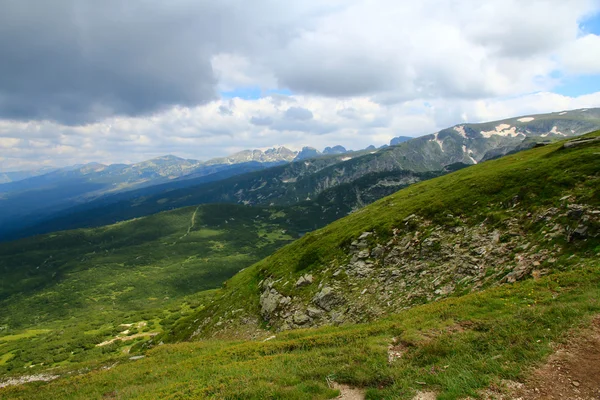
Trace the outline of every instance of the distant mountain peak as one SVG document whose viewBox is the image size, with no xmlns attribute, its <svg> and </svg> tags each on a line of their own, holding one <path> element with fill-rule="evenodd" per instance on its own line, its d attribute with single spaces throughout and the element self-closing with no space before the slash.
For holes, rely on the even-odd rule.
<svg viewBox="0 0 600 400">
<path fill-rule="evenodd" d="M 390 145 L 392 146 L 397 145 L 401 143 L 405 142 L 409 140 L 414 139 L 413 137 L 403 136 L 399 136 L 392 139 L 391 138 Z"/>
<path fill-rule="evenodd" d="M 297 153 L 282 146 L 275 148 L 271 148 L 264 151 L 258 149 L 250 150 L 244 150 L 225 157 L 216 158 L 209 160 L 204 163 L 205 165 L 228 164 L 235 164 L 247 162 L 259 162 L 263 163 L 270 162 L 290 162 L 295 158 Z"/>
<path fill-rule="evenodd" d="M 343 154 L 348 152 L 347 149 L 340 145 L 338 145 L 331 147 L 327 147 L 323 150 L 323 154 L 328 154 L 326 155 L 333 154 Z"/>
<path fill-rule="evenodd" d="M 315 148 L 310 146 L 306 146 L 302 148 L 302 149 L 297 155 L 294 160 L 296 161 L 299 160 L 307 159 L 317 157 L 323 154 Z"/>
</svg>

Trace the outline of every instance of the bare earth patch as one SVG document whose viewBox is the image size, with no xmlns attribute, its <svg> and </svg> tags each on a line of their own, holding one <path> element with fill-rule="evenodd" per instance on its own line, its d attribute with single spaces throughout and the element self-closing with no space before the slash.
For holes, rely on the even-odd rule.
<svg viewBox="0 0 600 400">
<path fill-rule="evenodd" d="M 564 399 L 575 400 L 600 400 L 600 316 L 596 316 L 590 327 L 571 336 L 566 343 L 558 345 L 553 353 L 544 365 L 534 371 L 524 384 L 510 381 L 503 381 L 500 387 L 491 387 L 481 393 L 483 399 L 496 400 L 560 400 Z"/>
<path fill-rule="evenodd" d="M 145 333 L 140 333 L 132 335 L 126 336 L 119 336 L 109 340 L 103 342 L 96 345 L 96 347 L 100 347 L 108 345 L 113 343 L 117 341 L 127 341 L 135 339 L 141 337 L 152 337 L 158 335 L 158 332 L 147 332 Z"/>
<path fill-rule="evenodd" d="M 10 386 L 21 385 L 26 383 L 39 381 L 43 381 L 47 382 L 55 379 L 59 377 L 58 375 L 40 374 L 34 375 L 24 376 L 13 378 L 0 382 L 0 388 L 2 388 Z"/>
<path fill-rule="evenodd" d="M 413 399 L 411 400 L 436 400 L 437 398 L 437 396 L 435 392 L 417 392 L 417 393 Z"/>
<path fill-rule="evenodd" d="M 339 384 L 333 381 L 332 387 L 340 391 L 340 395 L 336 399 L 351 400 L 364 400 L 365 398 L 364 390 L 359 389 L 357 388 L 353 388 L 347 385 Z"/>
<path fill-rule="evenodd" d="M 600 315 L 594 319 L 590 328 L 576 334 L 563 345 L 559 346 L 544 366 L 535 371 L 523 388 L 515 393 L 524 400 L 540 400 L 561 399 L 584 400 L 600 399 Z"/>
</svg>

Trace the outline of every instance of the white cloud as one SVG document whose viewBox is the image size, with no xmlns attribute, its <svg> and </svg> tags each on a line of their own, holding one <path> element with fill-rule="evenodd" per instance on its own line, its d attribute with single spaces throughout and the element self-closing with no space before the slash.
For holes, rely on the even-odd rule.
<svg viewBox="0 0 600 400">
<path fill-rule="evenodd" d="M 588 34 L 568 44 L 561 53 L 561 58 L 567 73 L 584 74 L 600 74 L 600 36 L 592 34 Z"/>
<path fill-rule="evenodd" d="M 27 64 L 47 68 L 42 75 L 11 62 L 6 74 L 0 74 L 0 107 L 15 120 L 0 119 L 0 153 L 4 169 L 50 163 L 61 165 L 91 161 L 132 162 L 170 153 L 190 158 L 206 159 L 246 148 L 262 148 L 275 145 L 324 147 L 339 144 L 352 149 L 383 144 L 394 136 L 426 134 L 457 123 L 482 121 L 540 112 L 600 105 L 599 94 L 572 98 L 551 93 L 559 75 L 600 74 L 600 37 L 581 34 L 580 21 L 599 9 L 598 0 L 547 0 L 543 1 L 489 0 L 480 3 L 469 0 L 350 0 L 275 2 L 270 0 L 213 2 L 189 1 L 139 3 L 128 12 L 120 2 L 108 1 L 101 5 L 84 0 L 65 0 L 60 7 L 49 6 L 49 18 L 41 11 L 22 18 L 28 23 L 15 29 L 25 35 L 20 47 L 6 36 L 0 37 L 0 49 L 17 56 L 36 55 L 35 60 L 53 61 Z M 254 100 L 216 100 L 214 93 L 245 88 L 290 89 L 294 96 L 275 95 Z M 59 49 L 61 58 L 47 59 L 31 45 Z M 78 16 L 76 27 L 61 23 L 72 11 Z M 45 80 L 58 65 L 61 79 Z M 72 110 L 76 120 L 93 121 L 80 125 L 65 117 Z M 11 3 L 13 12 L 32 0 Z M 80 95 L 86 101 L 78 103 L 69 93 Z M 118 21 L 111 17 L 116 10 L 122 12 Z M 47 122 L 43 117 L 68 123 Z M 36 32 L 45 34 L 42 42 Z M 34 32 L 27 24 L 40 28 Z M 28 78 L 27 70 L 37 74 Z"/>
<path fill-rule="evenodd" d="M 600 105 L 600 92 L 578 97 L 569 97 L 547 92 L 542 92 L 512 98 L 468 99 L 459 100 L 439 98 L 426 101 L 420 99 L 387 106 L 381 105 L 365 96 L 348 99 L 336 99 L 320 96 L 293 96 L 295 107 L 314 111 L 312 119 L 300 120 L 286 118 L 287 109 L 272 99 L 218 101 L 192 108 L 179 107 L 148 118 L 112 118 L 103 122 L 79 127 L 73 127 L 47 122 L 24 123 L 3 121 L 0 125 L 0 155 L 4 169 L 29 168 L 52 164 L 58 166 L 95 161 L 107 163 L 134 162 L 169 153 L 188 158 L 207 159 L 249 148 L 265 148 L 282 144 L 296 150 L 307 144 L 319 148 L 339 144 L 352 149 L 360 149 L 372 144 L 378 146 L 388 143 L 391 138 L 400 135 L 417 136 L 431 133 L 462 122 L 480 122 L 516 116 L 596 106 Z M 232 115 L 222 115 L 219 109 L 223 106 L 232 107 Z M 271 124 L 251 123 L 256 114 Z M 352 119 L 345 116 L 346 110 L 352 110 Z"/>
</svg>

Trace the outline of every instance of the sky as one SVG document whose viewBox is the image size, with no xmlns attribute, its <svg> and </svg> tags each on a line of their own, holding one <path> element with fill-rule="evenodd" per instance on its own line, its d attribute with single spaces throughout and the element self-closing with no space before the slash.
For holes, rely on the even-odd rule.
<svg viewBox="0 0 600 400">
<path fill-rule="evenodd" d="M 410 0 L 210 0 L 102 0 L 0 0 L 0 172 L 92 162 L 112 163 L 135 162 L 166 154 L 204 160 L 248 149 L 281 146 L 297 149 L 307 145 L 319 148 L 340 144 L 350 149 L 384 145 L 395 136 L 421 136 L 462 122 L 479 122 L 530 114 L 600 106 L 600 0 Z"/>
</svg>

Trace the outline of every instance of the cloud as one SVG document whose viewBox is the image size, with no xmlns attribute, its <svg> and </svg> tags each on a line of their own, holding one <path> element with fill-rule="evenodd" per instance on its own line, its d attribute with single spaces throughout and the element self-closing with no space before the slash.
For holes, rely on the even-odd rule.
<svg viewBox="0 0 600 400">
<path fill-rule="evenodd" d="M 600 36 L 592 34 L 589 34 L 579 38 L 565 47 L 561 54 L 562 61 L 566 68 L 566 71 L 570 73 L 581 74 L 600 74 Z"/>
<path fill-rule="evenodd" d="M 98 121 L 114 115 L 132 116 L 149 115 L 177 106 L 193 107 L 216 100 L 219 92 L 248 87 L 291 89 L 294 93 L 333 97 L 375 96 L 385 105 L 413 99 L 445 97 L 474 98 L 547 90 L 554 82 L 548 78 L 557 66 L 553 54 L 576 40 L 579 32 L 578 21 L 597 9 L 598 3 L 586 0 L 530 2 L 512 0 L 492 0 L 475 4 L 471 0 L 403 2 L 388 0 L 320 1 L 312 0 L 282 4 L 271 0 L 241 1 L 128 1 L 58 0 L 51 3 L 40 0 L 6 1 L 0 16 L 0 52 L 4 61 L 0 64 L 0 118 L 23 120 L 51 120 L 73 125 Z M 578 40 L 572 47 L 573 59 L 580 60 L 581 49 L 597 48 L 594 35 Z M 593 51 L 580 69 L 596 72 Z"/>
<path fill-rule="evenodd" d="M 137 162 L 165 154 L 173 154 L 186 158 L 204 160 L 233 153 L 244 149 L 265 148 L 282 145 L 295 149 L 308 145 L 318 148 L 340 144 L 347 148 L 360 149 L 372 144 L 378 146 L 388 143 L 391 138 L 401 135 L 414 136 L 429 134 L 459 123 L 488 121 L 523 115 L 596 106 L 600 104 L 600 92 L 578 97 L 569 97 L 547 92 L 542 92 L 516 97 L 497 99 L 462 100 L 438 98 L 427 101 L 414 100 L 385 107 L 367 97 L 348 99 L 334 99 L 323 96 L 292 96 L 298 108 L 314 110 L 312 120 L 285 119 L 286 110 L 281 110 L 268 98 L 256 100 L 219 100 L 195 107 L 177 107 L 151 117 L 111 117 L 102 122 L 79 126 L 72 126 L 46 121 L 34 122 L 0 121 L 0 158 L 2 171 L 33 168 L 50 165 L 62 166 L 95 161 L 105 163 Z M 235 108 L 233 115 L 222 115 L 220 107 Z M 355 118 L 349 119 L 342 115 L 347 109 L 353 109 Z"/>
<path fill-rule="evenodd" d="M 233 115 L 233 112 L 229 107 L 222 105 L 220 106 L 219 107 L 219 113 L 222 115 Z"/>
<path fill-rule="evenodd" d="M 252 116 L 250 120 L 250 123 L 257 126 L 269 126 L 273 124 L 273 122 L 272 118 L 268 117 L 260 117 Z"/>
<path fill-rule="evenodd" d="M 305 108 L 299 107 L 290 107 L 290 108 L 286 110 L 285 114 L 284 114 L 286 119 L 296 120 L 301 121 L 305 121 L 309 120 L 313 118 L 313 113 L 309 110 Z"/>
<path fill-rule="evenodd" d="M 548 0 L 544 1 L 492 0 L 476 3 L 470 0 L 424 0 L 417 2 L 389 0 L 311 0 L 290 2 L 226 0 L 123 1 L 63 0 L 22 0 L 4 2 L 0 20 L 0 129 L 2 166 L 7 169 L 51 163 L 61 165 L 91 161 L 132 162 L 168 153 L 201 160 L 248 148 L 261 148 L 276 145 L 324 147 L 339 144 L 352 148 L 383 144 L 394 136 L 426 134 L 463 121 L 482 121 L 530 113 L 600 105 L 598 95 L 567 97 L 551 93 L 561 79 L 583 74 L 600 74 L 600 37 L 582 30 L 579 23 L 600 9 L 597 0 Z M 220 99 L 223 93 L 257 92 L 258 99 Z"/>
</svg>

